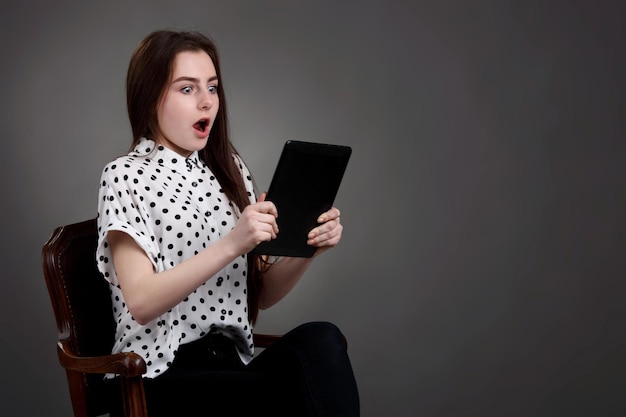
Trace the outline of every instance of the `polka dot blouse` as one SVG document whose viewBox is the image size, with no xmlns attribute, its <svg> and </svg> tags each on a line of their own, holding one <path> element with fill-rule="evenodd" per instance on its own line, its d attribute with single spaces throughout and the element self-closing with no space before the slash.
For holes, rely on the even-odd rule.
<svg viewBox="0 0 626 417">
<path fill-rule="evenodd" d="M 110 285 L 116 329 L 116 340 L 112 352 L 133 351 L 143 356 L 147 364 L 147 377 L 153 378 L 163 373 L 171 363 L 180 345 L 196 340 L 209 333 L 222 333 L 235 341 L 242 361 L 248 364 L 253 354 L 252 331 L 247 312 L 246 283 L 247 263 L 245 255 L 236 259 L 190 294 L 184 301 L 164 314 L 145 325 L 136 322 L 126 306 L 113 265 L 107 239 L 108 232 L 113 230 L 128 233 L 145 252 L 158 273 L 173 267 L 203 250 L 231 230 L 236 223 L 238 211 L 222 191 L 219 183 L 195 151 L 188 159 L 144 137 L 132 152 L 107 164 L 102 173 L 99 192 L 98 215 L 99 239 L 96 258 L 100 270 Z M 255 199 L 249 172 L 241 160 L 234 156 L 238 160 L 252 203 Z"/>
</svg>

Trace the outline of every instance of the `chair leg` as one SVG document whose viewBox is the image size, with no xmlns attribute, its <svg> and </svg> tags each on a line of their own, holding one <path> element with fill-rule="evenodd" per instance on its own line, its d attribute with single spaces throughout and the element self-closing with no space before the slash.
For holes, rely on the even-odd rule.
<svg viewBox="0 0 626 417">
<path fill-rule="evenodd" d="M 121 377 L 122 393 L 123 399 L 124 413 L 125 417 L 148 417 L 146 406 L 145 394 L 143 384 L 142 376 L 135 376 L 133 377 Z"/>
</svg>

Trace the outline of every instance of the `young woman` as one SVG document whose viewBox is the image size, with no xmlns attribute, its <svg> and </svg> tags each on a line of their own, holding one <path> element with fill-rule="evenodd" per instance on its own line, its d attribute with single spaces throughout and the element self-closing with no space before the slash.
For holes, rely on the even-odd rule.
<svg viewBox="0 0 626 417">
<path fill-rule="evenodd" d="M 278 233 L 276 207 L 261 194 L 256 200 L 251 175 L 229 139 L 226 104 L 216 47 L 210 39 L 197 32 L 157 31 L 144 38 L 131 57 L 127 77 L 127 107 L 133 135 L 131 152 L 105 165 L 99 191 L 99 243 L 97 253 L 98 266 L 110 285 L 117 331 L 113 352 L 133 351 L 143 356 L 148 366 L 144 381 L 150 416 L 243 415 L 359 416 L 359 402 L 355 380 L 341 332 L 332 324 L 321 322 L 303 324 L 288 333 L 278 342 L 255 357 L 251 331 L 258 309 L 269 308 L 288 294 L 317 255 L 337 245 L 342 235 L 339 209 L 333 208 L 319 217 L 319 225 L 309 233 L 309 244 L 317 248 L 314 258 L 283 258 L 273 264 L 247 253 L 259 243 L 273 239 Z"/>
</svg>

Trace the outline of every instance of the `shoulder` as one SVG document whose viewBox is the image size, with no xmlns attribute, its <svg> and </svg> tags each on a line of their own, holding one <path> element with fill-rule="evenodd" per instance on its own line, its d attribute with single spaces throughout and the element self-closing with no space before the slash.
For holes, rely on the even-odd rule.
<svg viewBox="0 0 626 417">
<path fill-rule="evenodd" d="M 244 182 L 245 187 L 251 203 L 256 203 L 256 186 L 252 175 L 247 166 L 240 155 L 233 153 L 232 156 L 235 163 L 239 169 Z"/>
<path fill-rule="evenodd" d="M 153 141 L 145 138 L 142 138 L 140 142 L 136 145 L 134 149 L 127 154 L 119 156 L 105 165 L 102 171 L 103 176 L 106 174 L 117 173 L 131 170 L 135 172 L 142 167 L 146 167 L 150 165 L 152 155 L 156 150 L 157 146 Z"/>
<path fill-rule="evenodd" d="M 231 155 L 232 155 L 233 160 L 240 170 L 245 168 L 245 164 L 242 157 L 238 154 L 233 152 Z"/>
<path fill-rule="evenodd" d="M 234 162 L 242 174 L 245 179 L 250 180 L 251 180 L 251 175 L 249 170 L 246 164 L 243 159 L 239 154 L 233 153 L 232 152 L 232 157 Z"/>
<path fill-rule="evenodd" d="M 102 170 L 100 180 L 100 186 L 102 187 L 118 189 L 122 188 L 131 189 L 141 185 L 150 182 L 152 170 L 151 166 L 153 165 L 149 159 L 143 156 L 129 155 L 125 155 L 117 158 L 106 164 Z"/>
<path fill-rule="evenodd" d="M 102 171 L 102 176 L 109 175 L 114 175 L 118 173 L 129 172 L 127 171 L 135 170 L 146 164 L 146 158 L 144 157 L 130 154 L 115 158 L 105 165 Z"/>
</svg>

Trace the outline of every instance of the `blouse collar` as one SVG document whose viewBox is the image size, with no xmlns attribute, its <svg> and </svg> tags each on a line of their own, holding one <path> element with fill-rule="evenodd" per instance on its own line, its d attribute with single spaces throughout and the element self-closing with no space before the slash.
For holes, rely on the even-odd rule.
<svg viewBox="0 0 626 417">
<path fill-rule="evenodd" d="M 138 156 L 146 156 L 153 160 L 159 164 L 167 167 L 179 172 L 191 172 L 194 168 L 199 169 L 204 169 L 206 166 L 199 156 L 198 151 L 194 151 L 189 157 L 185 157 L 166 147 L 158 144 L 152 140 L 147 138 L 142 138 L 132 152 Z"/>
</svg>

